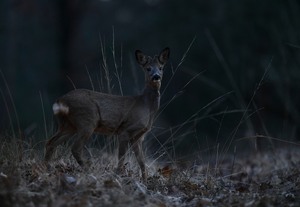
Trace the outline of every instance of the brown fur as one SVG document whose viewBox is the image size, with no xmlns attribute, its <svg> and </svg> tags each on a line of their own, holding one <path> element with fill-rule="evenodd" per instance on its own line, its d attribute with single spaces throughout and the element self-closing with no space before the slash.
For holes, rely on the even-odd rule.
<svg viewBox="0 0 300 207">
<path fill-rule="evenodd" d="M 135 54 L 138 63 L 143 69 L 145 73 L 145 88 L 143 94 L 136 96 L 121 96 L 106 94 L 84 89 L 79 89 L 71 91 L 58 99 L 53 106 L 54 115 L 58 118 L 58 131 L 47 141 L 46 148 L 45 160 L 49 161 L 55 148 L 67 139 L 75 135 L 75 140 L 72 146 L 72 154 L 81 166 L 86 166 L 87 162 L 82 159 L 82 150 L 87 139 L 95 132 L 108 135 L 117 135 L 119 142 L 119 156 L 118 169 L 122 171 L 124 163 L 124 156 L 127 150 L 128 144 L 131 144 L 142 172 L 143 179 L 146 179 L 146 168 L 142 148 L 142 144 L 145 134 L 151 129 L 155 114 L 159 108 L 160 96 L 160 89 L 163 72 L 163 68 L 169 57 L 169 48 L 165 48 L 159 55 L 152 58 L 144 55 L 141 51 L 137 50 Z"/>
</svg>

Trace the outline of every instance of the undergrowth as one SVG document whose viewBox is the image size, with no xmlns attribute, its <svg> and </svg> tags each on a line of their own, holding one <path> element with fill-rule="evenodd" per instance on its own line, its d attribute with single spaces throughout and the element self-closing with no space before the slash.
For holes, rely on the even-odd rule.
<svg viewBox="0 0 300 207">
<path fill-rule="evenodd" d="M 25 151 L 21 163 L 12 151 L 17 144 L 12 140 L 1 144 L 0 173 L 0 198 L 1 206 L 115 206 L 250 206 L 300 206 L 300 154 L 299 150 L 290 148 L 238 157 L 229 156 L 217 165 L 211 162 L 202 163 L 196 162 L 183 165 L 175 164 L 170 165 L 157 162 L 153 164 L 148 160 L 149 177 L 145 183 L 140 180 L 139 170 L 136 165 L 134 156 L 126 156 L 126 172 L 122 175 L 116 174 L 114 170 L 116 163 L 116 156 L 97 149 L 90 149 L 92 156 L 92 167 L 87 171 L 82 170 L 66 148 L 68 146 L 62 146 L 58 149 L 55 157 L 48 168 L 41 162 L 42 150 Z"/>
</svg>

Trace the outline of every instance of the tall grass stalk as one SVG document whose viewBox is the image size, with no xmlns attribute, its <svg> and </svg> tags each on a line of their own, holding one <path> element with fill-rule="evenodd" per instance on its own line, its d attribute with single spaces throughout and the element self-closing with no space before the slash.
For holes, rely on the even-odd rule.
<svg viewBox="0 0 300 207">
<path fill-rule="evenodd" d="M 40 90 L 39 92 L 40 98 L 42 109 L 43 119 L 44 123 L 45 137 L 48 138 L 47 126 L 46 117 L 44 106 L 43 98 Z"/>
<path fill-rule="evenodd" d="M 119 70 L 118 65 L 116 59 L 115 42 L 115 34 L 114 27 L 112 28 L 113 34 L 112 47 L 111 51 L 112 51 L 113 60 L 115 69 L 115 75 L 116 77 L 118 82 L 119 88 L 121 95 L 123 95 L 122 83 L 121 82 L 122 73 L 120 74 L 119 75 Z M 121 64 L 121 69 L 122 67 L 122 45 L 121 48 L 121 54 L 120 58 Z"/>
<path fill-rule="evenodd" d="M 95 89 L 92 78 L 91 77 L 90 73 L 87 67 L 87 65 L 85 68 L 88 76 L 89 78 L 90 83 L 93 91 L 95 91 Z"/>
<path fill-rule="evenodd" d="M 8 94 L 11 104 L 13 108 L 14 115 L 16 119 L 18 132 L 19 134 L 20 139 L 23 136 L 21 136 L 22 134 L 20 124 L 19 118 L 15 104 L 14 100 L 12 96 L 12 94 L 5 77 L 1 69 L 0 72 L 0 73 Z M 1 92 L 2 94 L 4 93 L 2 92 Z"/>
<path fill-rule="evenodd" d="M 193 120 L 197 117 L 199 113 L 206 109 L 207 109 L 219 101 L 221 101 L 227 96 L 233 92 L 229 92 L 225 94 L 222 94 L 224 95 L 218 97 L 207 104 L 201 108 L 195 113 L 194 113 L 182 123 L 177 126 L 176 125 L 176 130 L 172 131 L 172 133 L 167 139 L 165 142 L 160 144 L 160 148 L 156 151 L 160 151 L 163 147 L 164 148 L 167 143 L 173 142 L 174 136 L 178 134 L 178 133 L 185 125 Z M 173 147 L 175 147 L 174 145 Z"/>
<path fill-rule="evenodd" d="M 188 47 L 184 53 L 180 61 L 176 67 L 174 71 L 172 67 L 172 74 L 166 85 L 164 91 L 163 89 L 162 95 L 163 97 L 163 95 L 171 82 L 178 70 L 185 60 L 187 56 L 187 55 L 190 50 L 196 39 L 196 35 L 192 40 Z"/>
<path fill-rule="evenodd" d="M 160 116 L 161 114 L 169 105 L 170 104 L 177 98 L 182 95 L 186 87 L 192 82 L 205 72 L 206 71 L 202 71 L 200 72 L 190 79 L 176 94 L 168 101 L 166 102 L 168 103 L 162 104 L 161 108 L 156 116 L 155 121 L 156 119 L 156 118 Z"/>
<path fill-rule="evenodd" d="M 69 80 L 73 87 L 73 89 L 76 89 L 76 86 L 70 77 L 68 75 L 66 76 L 68 80 Z"/>
<path fill-rule="evenodd" d="M 293 145 L 296 146 L 300 146 L 300 144 L 296 142 L 289 141 L 274 137 L 262 135 L 256 135 L 254 136 L 242 137 L 235 140 L 237 142 L 246 140 L 257 139 L 266 139 L 276 141 L 283 143 L 289 144 L 293 146 Z"/>
<path fill-rule="evenodd" d="M 19 159 L 20 162 L 21 160 L 22 162 L 24 149 L 23 150 L 24 137 L 21 130 L 19 118 L 15 104 L 12 94 L 2 70 L 0 70 L 0 73 L 10 100 L 10 102 L 12 106 L 14 115 L 16 119 L 18 132 L 18 138 L 14 132 L 13 133 L 14 139 L 15 139 L 18 150 L 16 150 L 16 153 Z M 5 98 L 3 91 L 1 89 L 1 93 L 3 97 L 7 110 L 11 125 L 12 130 L 14 130 L 14 127 L 12 127 L 13 124 L 8 105 L 8 103 Z"/>
<path fill-rule="evenodd" d="M 224 56 L 221 51 L 212 35 L 208 29 L 206 31 L 206 35 L 210 44 L 223 68 L 232 87 L 240 103 L 240 105 L 243 109 L 246 108 L 246 104 L 239 88 L 237 84 L 234 79 L 233 75 L 228 64 L 225 59 Z M 248 128 L 252 133 L 253 129 L 253 125 L 251 121 L 247 119 L 246 123 Z"/>
<path fill-rule="evenodd" d="M 223 154 L 225 155 L 228 151 L 233 141 L 236 137 L 236 135 L 241 125 L 247 116 L 248 115 L 248 111 L 255 97 L 257 92 L 258 92 L 260 88 L 263 83 L 263 82 L 266 78 L 269 71 L 271 67 L 271 64 L 273 59 L 272 57 L 262 76 L 257 86 L 254 91 L 252 96 L 248 104 L 247 104 L 245 112 L 243 113 L 241 118 L 234 130 L 230 138 L 229 137 L 229 142 L 227 146 L 225 144 L 222 150 Z"/>
<path fill-rule="evenodd" d="M 10 124 L 10 126 L 12 133 L 13 137 L 15 138 L 16 136 L 14 127 L 11 115 L 8 105 L 7 101 L 5 97 L 4 93 L 0 87 L 0 92 L 3 99 L 4 103 L 6 109 Z"/>
<path fill-rule="evenodd" d="M 106 88 L 108 93 L 111 94 L 112 92 L 111 84 L 111 80 L 108 66 L 107 61 L 106 51 L 105 38 L 104 41 L 100 35 L 101 56 L 102 54 L 102 69 L 104 70 L 105 76 L 104 75 L 106 82 Z"/>
</svg>

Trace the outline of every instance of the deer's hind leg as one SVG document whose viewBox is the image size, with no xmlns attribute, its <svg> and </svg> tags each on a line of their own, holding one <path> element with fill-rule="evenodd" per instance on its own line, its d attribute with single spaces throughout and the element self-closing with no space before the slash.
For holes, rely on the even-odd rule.
<svg viewBox="0 0 300 207">
<path fill-rule="evenodd" d="M 76 129 L 76 134 L 74 142 L 72 146 L 71 151 L 73 156 L 81 167 L 85 169 L 89 168 L 89 161 L 83 160 L 82 156 L 84 147 L 86 142 L 93 133 L 97 126 L 99 118 L 96 113 L 93 112 L 97 109 L 95 109 L 86 107 L 87 108 L 85 108 L 81 110 L 74 110 L 72 114 L 70 112 L 69 117 L 69 119 L 71 123 Z"/>
<path fill-rule="evenodd" d="M 47 163 L 51 158 L 56 147 L 64 142 L 68 139 L 72 137 L 75 134 L 74 131 L 68 130 L 63 130 L 63 128 L 61 128 L 47 141 L 46 146 L 45 158 L 44 158 Z"/>
<path fill-rule="evenodd" d="M 89 137 L 93 134 L 94 130 L 94 128 L 86 128 L 77 131 L 77 135 L 75 140 L 72 146 L 72 150 L 71 148 L 72 154 L 80 166 L 86 168 L 90 165 L 89 161 L 85 161 L 82 159 L 82 155 L 83 149 L 85 145 L 85 144 Z"/>
<path fill-rule="evenodd" d="M 50 160 L 56 147 L 61 144 L 74 135 L 76 131 L 73 125 L 63 116 L 57 116 L 58 129 L 56 133 L 47 141 L 45 148 L 45 155 L 44 159 L 47 163 Z"/>
</svg>

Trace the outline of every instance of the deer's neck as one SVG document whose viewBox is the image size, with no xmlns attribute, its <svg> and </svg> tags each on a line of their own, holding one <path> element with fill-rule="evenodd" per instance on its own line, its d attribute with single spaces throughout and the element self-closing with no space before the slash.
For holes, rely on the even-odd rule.
<svg viewBox="0 0 300 207">
<path fill-rule="evenodd" d="M 143 93 L 143 98 L 145 102 L 150 108 L 150 109 L 152 112 L 156 112 L 159 108 L 160 102 L 160 93 L 159 89 L 154 89 L 146 86 Z"/>
</svg>

